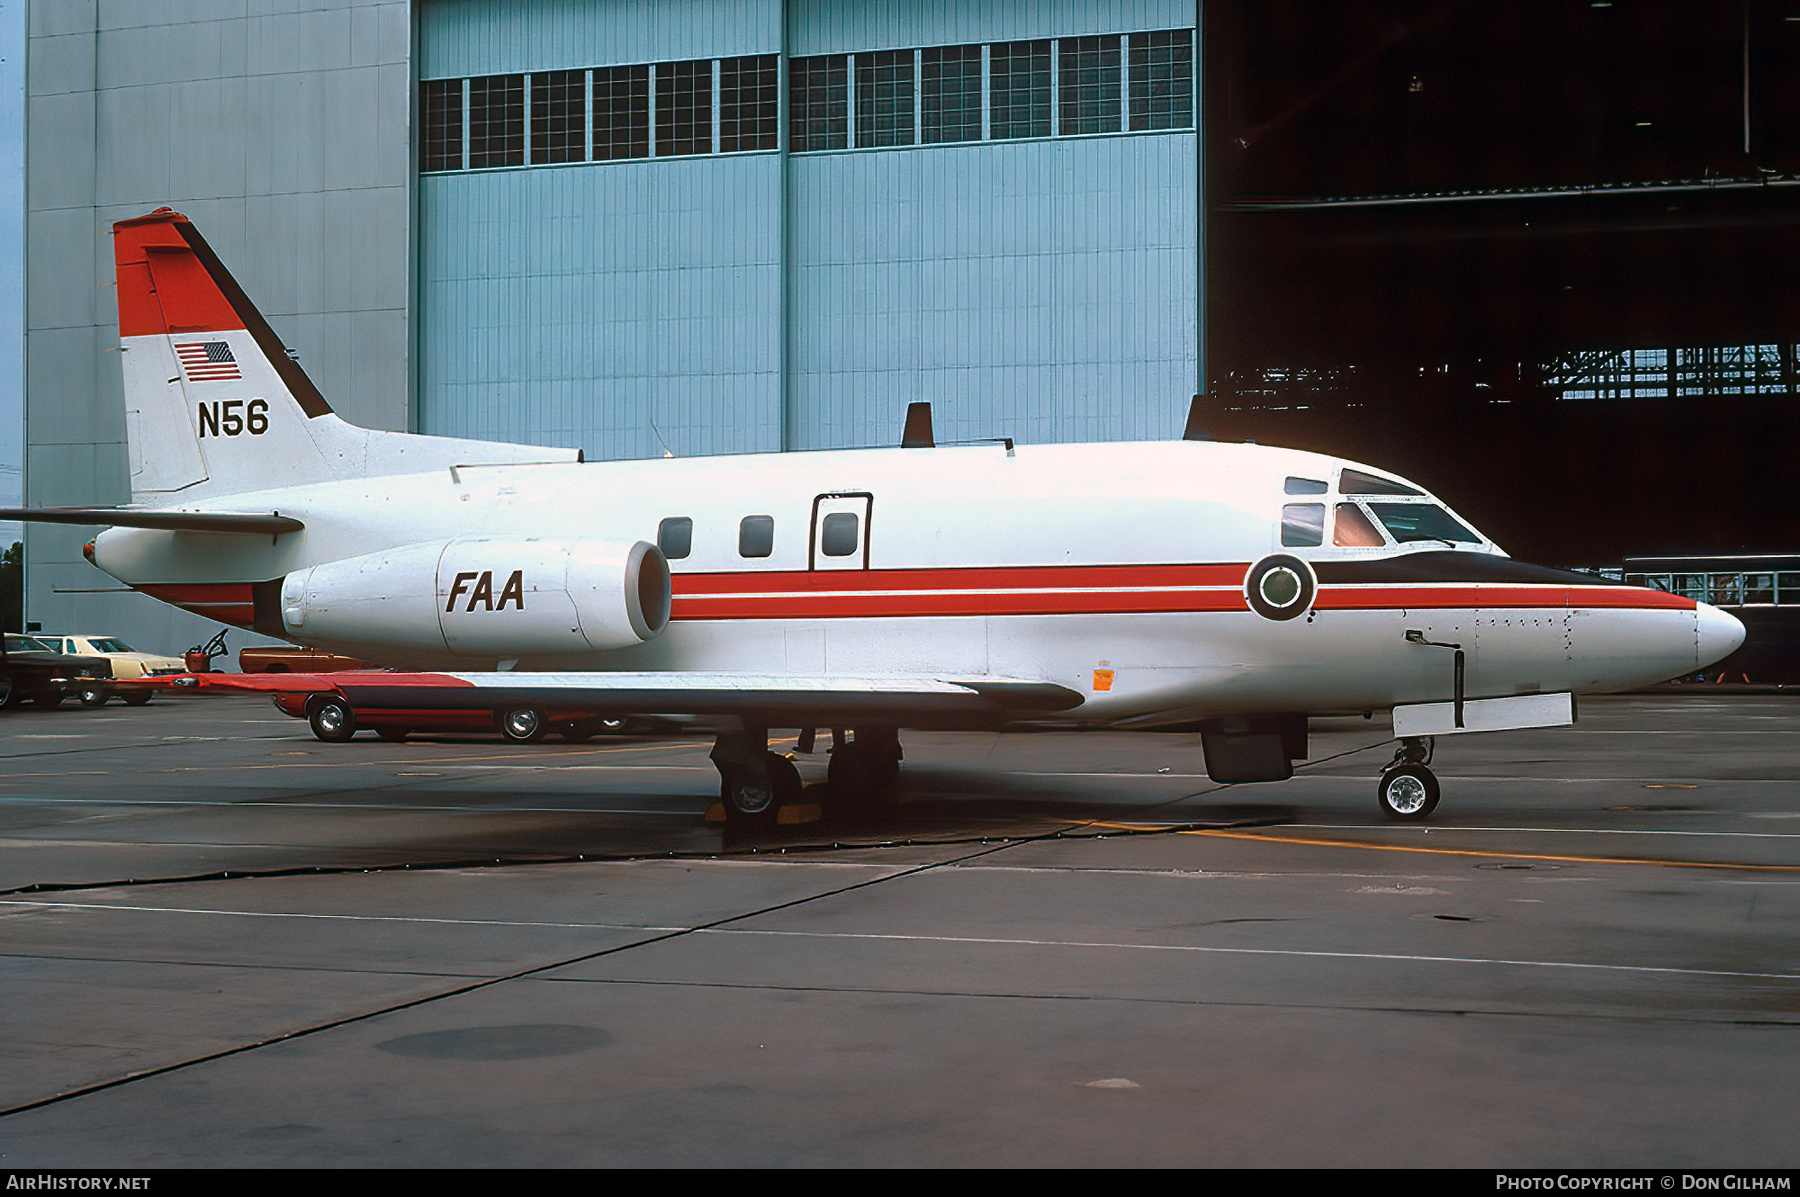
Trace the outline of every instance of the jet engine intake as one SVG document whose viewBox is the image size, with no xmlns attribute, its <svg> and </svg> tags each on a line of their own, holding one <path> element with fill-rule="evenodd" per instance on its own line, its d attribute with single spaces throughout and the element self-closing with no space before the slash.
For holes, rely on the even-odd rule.
<svg viewBox="0 0 1800 1197">
<path fill-rule="evenodd" d="M 407 546 L 323 564 L 287 575 L 282 584 L 281 614 L 284 628 L 297 639 L 469 656 L 506 658 L 540 654 L 615 650 L 653 639 L 667 626 L 671 604 L 670 572 L 661 551 L 648 542 L 473 536 Z"/>
</svg>

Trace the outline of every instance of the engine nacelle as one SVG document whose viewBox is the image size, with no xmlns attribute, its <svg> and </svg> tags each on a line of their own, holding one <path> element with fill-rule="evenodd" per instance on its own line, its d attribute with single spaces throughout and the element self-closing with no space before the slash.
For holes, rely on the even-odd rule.
<svg viewBox="0 0 1800 1197">
<path fill-rule="evenodd" d="M 670 572 L 661 551 L 647 542 L 473 536 L 397 548 L 327 563 L 287 575 L 282 582 L 281 617 L 287 632 L 307 641 L 390 647 L 400 650 L 499 658 L 619 649 L 652 639 L 666 627 L 671 605 Z"/>
</svg>

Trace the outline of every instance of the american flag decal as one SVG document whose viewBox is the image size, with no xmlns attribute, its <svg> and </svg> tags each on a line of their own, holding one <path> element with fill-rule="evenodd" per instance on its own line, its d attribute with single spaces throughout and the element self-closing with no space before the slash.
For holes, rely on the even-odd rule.
<svg viewBox="0 0 1800 1197">
<path fill-rule="evenodd" d="M 188 380 L 193 382 L 239 380 L 241 373 L 227 342 L 221 341 L 174 343 L 174 349 Z"/>
</svg>

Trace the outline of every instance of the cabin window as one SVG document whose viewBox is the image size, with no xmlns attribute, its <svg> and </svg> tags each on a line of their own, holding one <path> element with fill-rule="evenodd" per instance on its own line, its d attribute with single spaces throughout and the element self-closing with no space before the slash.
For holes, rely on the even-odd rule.
<svg viewBox="0 0 1800 1197">
<path fill-rule="evenodd" d="M 1342 547 L 1382 547 L 1385 543 L 1383 536 L 1356 503 L 1339 503 L 1337 507 L 1333 544 Z"/>
<path fill-rule="evenodd" d="M 1421 491 L 1402 483 L 1382 478 L 1357 470 L 1346 468 L 1341 471 L 1339 491 L 1347 495 L 1422 495 Z"/>
<path fill-rule="evenodd" d="M 1322 494 L 1327 492 L 1329 488 L 1326 482 L 1290 476 L 1285 481 L 1284 492 L 1290 495 L 1301 495 Z"/>
<path fill-rule="evenodd" d="M 1436 540 L 1451 542 L 1480 543 L 1480 538 L 1461 524 L 1444 509 L 1430 503 L 1370 503 L 1370 509 L 1396 541 L 1402 543 Z"/>
<path fill-rule="evenodd" d="M 1304 547 L 1322 545 L 1325 509 L 1323 504 L 1287 504 L 1282 510 L 1281 545 L 1289 547 Z"/>
<path fill-rule="evenodd" d="M 745 558 L 765 558 L 772 554 L 773 545 L 774 523 L 771 515 L 751 515 L 743 518 L 740 523 L 739 538 L 739 555 Z"/>
<path fill-rule="evenodd" d="M 859 546 L 859 519 L 856 514 L 847 512 L 828 513 L 824 518 L 821 531 L 820 548 L 824 555 L 831 557 L 846 557 L 856 553 Z"/>
<path fill-rule="evenodd" d="M 691 554 L 693 521 L 690 517 L 668 517 L 660 522 L 656 541 L 665 558 L 672 560 L 685 559 Z"/>
</svg>

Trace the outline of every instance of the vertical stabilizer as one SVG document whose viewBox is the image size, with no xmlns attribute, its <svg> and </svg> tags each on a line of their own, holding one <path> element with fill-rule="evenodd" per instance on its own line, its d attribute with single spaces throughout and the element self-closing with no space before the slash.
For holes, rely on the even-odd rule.
<svg viewBox="0 0 1800 1197">
<path fill-rule="evenodd" d="M 438 438 L 361 429 L 339 418 L 189 220 L 170 209 L 114 224 L 120 331 L 134 504 L 156 505 L 383 473 L 417 472 L 462 463 L 577 461 L 576 451 Z"/>
<path fill-rule="evenodd" d="M 331 414 L 328 405 L 185 216 L 166 209 L 114 225 L 120 330 L 134 501 L 152 503 L 332 479 L 339 476 L 306 426 L 312 418 Z"/>
</svg>

